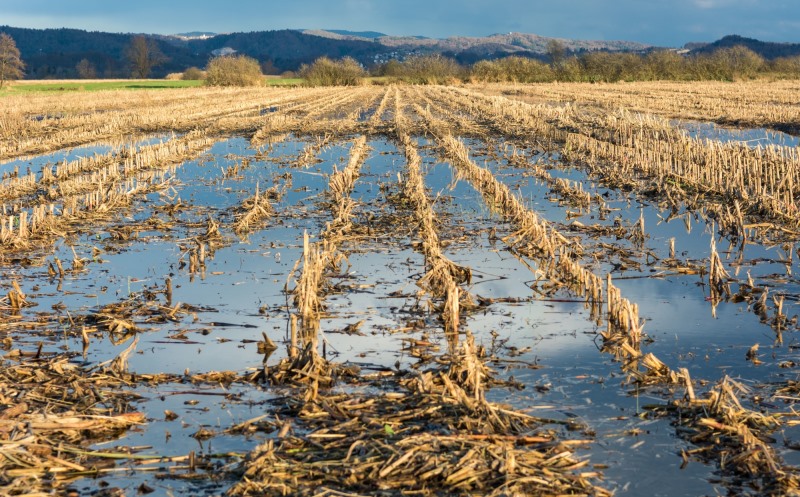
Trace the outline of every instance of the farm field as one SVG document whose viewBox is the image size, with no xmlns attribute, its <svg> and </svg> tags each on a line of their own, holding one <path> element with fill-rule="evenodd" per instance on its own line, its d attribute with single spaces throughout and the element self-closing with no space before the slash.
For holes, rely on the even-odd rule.
<svg viewBox="0 0 800 497">
<path fill-rule="evenodd" d="M 204 82 L 200 80 L 132 79 L 121 79 L 117 80 L 21 80 L 0 90 L 0 96 L 28 93 L 51 92 L 55 93 L 70 92 L 82 92 L 86 91 L 93 92 L 111 90 L 141 90 L 194 88 L 202 86 Z M 296 86 L 302 84 L 302 78 L 282 78 L 271 76 L 264 79 L 265 84 L 269 86 Z"/>
<path fill-rule="evenodd" d="M 800 493 L 800 398 L 798 321 L 800 237 L 800 179 L 798 81 L 749 83 L 575 85 L 375 86 L 332 88 L 185 89 L 11 94 L 3 97 L 0 118 L 0 262 L 3 266 L 0 296 L 0 494 L 17 495 L 612 495 L 790 495 Z"/>
<path fill-rule="evenodd" d="M 53 81 L 23 80 L 7 86 L 0 91 L 0 96 L 29 93 L 50 92 L 56 93 L 73 92 L 119 90 L 163 89 L 174 89 L 196 87 L 202 85 L 202 81 L 164 80 L 65 80 Z"/>
</svg>

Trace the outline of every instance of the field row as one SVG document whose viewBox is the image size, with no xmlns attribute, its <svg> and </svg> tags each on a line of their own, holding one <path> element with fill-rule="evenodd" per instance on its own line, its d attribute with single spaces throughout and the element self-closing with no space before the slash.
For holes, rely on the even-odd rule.
<svg viewBox="0 0 800 497">
<path fill-rule="evenodd" d="M 258 418 L 193 438 L 200 439 L 264 432 L 246 459 L 224 470 L 232 495 L 305 492 L 319 488 L 360 493 L 414 489 L 427 496 L 443 492 L 607 493 L 623 489 L 624 464 L 609 467 L 593 440 L 606 415 L 590 411 L 582 422 L 532 415 L 529 409 L 555 398 L 537 372 L 539 360 L 552 371 L 569 371 L 561 353 L 533 352 L 537 327 L 560 329 L 556 344 L 572 331 L 589 329 L 603 354 L 591 360 L 609 376 L 585 389 L 599 396 L 600 384 L 621 377 L 617 402 L 636 403 L 636 416 L 620 418 L 637 434 L 650 422 L 680 436 L 683 458 L 712 464 L 728 488 L 782 495 L 799 489 L 797 466 L 772 436 L 780 429 L 792 436 L 797 419 L 791 408 L 794 383 L 783 374 L 791 366 L 797 319 L 790 315 L 799 293 L 793 270 L 800 197 L 800 158 L 791 146 L 756 147 L 697 138 L 662 118 L 622 111 L 602 116 L 570 106 L 534 105 L 465 88 L 395 86 L 383 88 L 218 91 L 204 90 L 83 101 L 19 100 L 3 122 L 0 243 L 10 276 L 2 323 L 10 331 L 4 379 L 44 377 L 54 388 L 42 390 L 26 379 L 7 400 L 13 422 L 108 415 L 107 438 L 145 419 L 160 426 L 149 401 L 135 417 L 132 398 L 83 406 L 56 400 L 76 380 L 130 385 L 137 394 L 158 384 L 226 385 L 248 396 L 266 396 Z M 24 440 L 8 431 L 13 452 L 4 464 L 4 491 L 58 488 L 58 479 L 33 483 L 46 474 L 82 475 L 99 454 L 79 455 L 95 438 L 43 426 Z M 668 339 L 675 317 L 662 317 L 658 301 L 676 298 L 658 293 L 673 282 L 701 289 L 685 292 L 726 326 L 738 319 L 749 327 L 706 356 L 707 366 L 692 361 L 698 345 L 674 351 Z M 229 338 L 207 341 L 241 319 L 267 331 L 223 332 L 244 344 L 258 342 L 258 354 L 231 349 L 232 371 L 189 374 L 190 367 L 210 367 L 186 354 L 170 354 L 180 342 L 225 352 Z M 67 362 L 53 338 L 36 346 L 31 330 L 80 344 L 84 363 Z M 766 332 L 773 338 L 772 360 L 743 344 Z M 48 458 L 41 448 L 73 443 L 74 454 Z M 639 410 L 639 388 L 659 405 Z M 736 353 L 760 369 L 728 365 Z M 611 486 L 599 480 L 603 467 L 613 476 Z M 674 229 L 673 219 L 685 219 L 685 232 Z M 209 470 L 215 456 L 209 452 L 201 462 Z M 719 251 L 716 243 L 728 240 L 732 249 Z M 677 325 L 693 327 L 688 312 Z M 754 395 L 735 374 L 759 389 Z M 514 401 L 515 387 L 529 392 Z M 57 377 L 66 366 L 74 376 Z M 132 292 L 138 281 L 153 282 Z"/>
</svg>

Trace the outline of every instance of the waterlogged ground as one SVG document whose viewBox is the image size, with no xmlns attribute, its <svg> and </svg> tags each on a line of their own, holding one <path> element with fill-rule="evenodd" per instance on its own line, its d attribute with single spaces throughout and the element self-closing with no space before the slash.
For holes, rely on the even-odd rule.
<svg viewBox="0 0 800 497">
<path fill-rule="evenodd" d="M 148 491 L 157 496 L 223 494 L 235 480 L 226 474 L 247 452 L 276 433 L 254 430 L 243 434 L 232 428 L 251 419 L 275 420 L 275 393 L 268 385 L 192 382 L 193 375 L 218 372 L 239 376 L 272 367 L 287 355 L 290 299 L 285 288 L 302 253 L 304 233 L 315 239 L 331 219 L 324 201 L 330 173 L 345 166 L 352 141 L 334 139 L 307 168 L 293 166 L 312 139 L 290 135 L 283 140 L 254 149 L 246 139 L 236 137 L 219 140 L 207 153 L 174 169 L 169 187 L 135 202 L 127 212 L 87 234 L 60 240 L 44 262 L 85 258 L 85 269 L 54 278 L 38 261 L 22 261 L 7 270 L 5 281 L 15 278 L 34 306 L 21 310 L 23 321 L 54 312 L 65 328 L 6 329 L 15 350 L 73 353 L 74 363 L 95 365 L 110 361 L 131 346 L 133 337 L 91 332 L 87 348 L 80 337 L 65 332 L 70 319 L 97 314 L 106 306 L 137 305 L 144 293 L 172 285 L 171 303 L 162 295 L 155 298 L 169 308 L 181 302 L 184 310 L 165 323 L 136 318 L 138 342 L 128 358 L 127 370 L 142 375 L 166 373 L 187 381 L 129 387 L 142 397 L 135 404 L 148 420 L 121 438 L 92 447 L 179 458 L 192 454 L 204 464 L 197 470 L 185 461 L 140 465 L 134 459 L 117 463 L 118 470 L 70 483 L 81 495 L 116 486 L 129 496 Z M 639 305 L 647 340 L 643 347 L 675 368 L 688 368 L 693 378 L 716 382 L 727 374 L 751 388 L 754 407 L 767 411 L 788 409 L 770 385 L 797 379 L 800 343 L 795 320 L 800 293 L 797 245 L 730 244 L 700 212 L 669 212 L 655 201 L 611 189 L 552 154 L 526 153 L 525 163 L 544 165 L 553 177 L 568 178 L 605 201 L 605 208 L 575 209 L 518 161 L 511 161 L 503 144 L 467 141 L 473 160 L 489 169 L 535 211 L 585 247 L 584 261 L 596 274 L 610 273 L 623 294 Z M 653 415 L 653 406 L 664 406 L 683 390 L 640 389 L 630 382 L 612 355 L 602 352 L 598 333 L 604 330 L 581 301 L 566 291 L 544 289 L 535 263 L 513 253 L 501 239 L 513 231 L 466 180 L 458 180 L 452 167 L 439 158 L 428 137 L 417 139 L 446 257 L 474 271 L 468 290 L 483 305 L 466 316 L 466 326 L 488 352 L 490 367 L 519 387 L 490 389 L 488 398 L 552 421 L 563 437 L 591 441 L 579 454 L 605 475 L 600 485 L 622 496 L 653 495 L 676 496 L 725 494 L 733 483 L 712 463 L 683 460 L 680 453 L 694 448 L 667 416 Z M 354 222 L 362 230 L 340 248 L 349 257 L 341 273 L 331 279 L 321 330 L 325 357 L 373 373 L 414 370 L 423 355 L 447 349 L 438 321 L 429 315 L 417 281 L 425 271 L 413 224 L 394 199 L 406 160 L 395 143 L 374 136 L 351 197 L 357 201 Z M 667 264 L 672 238 L 679 267 L 706 267 L 713 237 L 731 276 L 769 290 L 765 320 L 746 302 L 722 301 L 713 307 L 704 273 L 679 271 Z M 275 215 L 243 238 L 233 233 L 234 208 L 257 189 L 282 192 L 273 205 Z M 220 225 L 221 240 L 206 253 L 204 269 L 191 272 L 188 267 L 193 238 L 204 234 L 209 218 Z M 3 170 L 41 168 L 43 164 L 110 149 L 99 145 L 3 164 Z M 775 434 L 773 444 L 787 464 L 800 465 L 796 448 L 800 432 L 791 426 Z M 713 126 L 697 125 L 691 131 L 712 139 L 765 140 L 774 135 L 738 133 L 733 138 Z M 789 319 L 781 331 L 772 326 L 773 296 L 784 296 L 783 313 Z M 259 346 L 266 336 L 279 347 L 267 356 Z M 642 218 L 645 238 L 636 238 Z"/>
</svg>

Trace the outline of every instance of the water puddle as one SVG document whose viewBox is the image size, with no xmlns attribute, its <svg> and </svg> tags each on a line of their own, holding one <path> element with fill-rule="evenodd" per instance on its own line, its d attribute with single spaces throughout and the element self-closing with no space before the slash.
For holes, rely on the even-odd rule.
<svg viewBox="0 0 800 497">
<path fill-rule="evenodd" d="M 218 473 L 274 434 L 272 423 L 242 434 L 229 429 L 255 417 L 277 424 L 272 403 L 282 395 L 277 389 L 234 383 L 236 375 L 255 374 L 286 357 L 290 304 L 285 288 L 303 254 L 304 234 L 315 239 L 331 220 L 324 201 L 329 175 L 345 167 L 352 142 L 337 141 L 325 146 L 307 168 L 292 167 L 313 140 L 292 136 L 257 150 L 239 136 L 218 142 L 203 156 L 174 170 L 169 188 L 147 196 L 124 215 L 77 238 L 62 239 L 46 261 L 86 258 L 86 268 L 56 279 L 43 265 L 19 266 L 13 274 L 36 307 L 22 311 L 24 319 L 53 314 L 44 332 L 10 331 L 15 348 L 72 353 L 75 364 L 94 365 L 113 360 L 134 342 L 124 333 L 91 332 L 87 349 L 79 335 L 66 333 L 72 320 L 97 328 L 106 309 L 131 307 L 139 341 L 127 359 L 128 369 L 139 375 L 170 374 L 172 381 L 133 388 L 148 422 L 119 440 L 93 448 L 135 446 L 144 454 L 205 458 Z M 438 158 L 430 140 L 419 139 L 425 176 L 446 258 L 474 270 L 467 290 L 478 304 L 464 321 L 501 379 L 519 387 L 491 389 L 489 399 L 553 421 L 564 436 L 592 441 L 580 454 L 603 470 L 606 485 L 621 495 L 692 495 L 717 493 L 712 467 L 694 461 L 683 468 L 679 451 L 691 449 L 669 419 L 646 416 L 648 404 L 665 404 L 665 396 L 650 390 L 637 391 L 612 357 L 600 352 L 597 324 L 583 303 L 567 292 L 537 293 L 537 266 L 513 254 L 502 239 L 514 230 L 489 208 L 479 193 Z M 800 363 L 795 324 L 778 333 L 746 302 L 722 301 L 713 313 L 705 278 L 700 274 L 680 274 L 664 264 L 674 246 L 677 260 L 704 265 L 714 236 L 736 293 L 749 274 L 755 284 L 785 298 L 784 315 L 797 315 L 800 293 L 794 247 L 767 247 L 754 243 L 728 249 L 710 222 L 691 212 L 671 213 L 648 201 L 605 188 L 581 171 L 558 164 L 558 156 L 527 158 L 547 162 L 552 178 L 567 179 L 604 203 L 576 211 L 525 167 L 504 158 L 505 150 L 469 142 L 473 158 L 491 171 L 531 208 L 584 246 L 583 262 L 600 275 L 610 271 L 617 286 L 639 306 L 648 340 L 643 348 L 668 362 L 671 368 L 687 367 L 694 377 L 714 382 L 726 375 L 743 378 L 752 385 L 783 381 L 796 375 L 788 364 Z M 360 232 L 339 249 L 348 257 L 330 280 L 321 327 L 326 358 L 370 372 L 409 371 L 430 360 L 431 352 L 447 350 L 439 321 L 423 314 L 428 304 L 415 284 L 426 266 L 407 214 L 391 201 L 406 161 L 395 144 L 375 137 L 352 194 L 357 203 L 353 219 Z M 178 478 L 174 463 L 147 472 L 130 462 L 130 472 L 103 475 L 102 482 L 131 491 L 145 484 L 155 495 L 221 494 L 231 482 Z M 244 237 L 231 230 L 239 204 L 256 192 L 276 191 L 273 217 Z M 692 133 L 709 138 L 797 146 L 796 139 L 770 132 L 734 134 L 713 126 L 687 125 Z M 57 161 L 111 149 L 93 146 L 3 164 L 4 171 L 28 166 L 33 171 Z M 209 233 L 209 223 L 219 223 L 219 241 L 205 245 L 202 270 L 189 270 L 199 239 Z M 147 316 L 137 304 L 148 291 L 156 295 Z M 88 492 L 102 483 L 81 479 L 73 485 Z M 266 357 L 261 345 L 266 336 L 279 347 Z M 219 382 L 199 381 L 193 375 L 219 372 Z M 754 344 L 760 344 L 758 364 L 746 357 Z M 632 237 L 643 219 L 644 239 Z"/>
</svg>

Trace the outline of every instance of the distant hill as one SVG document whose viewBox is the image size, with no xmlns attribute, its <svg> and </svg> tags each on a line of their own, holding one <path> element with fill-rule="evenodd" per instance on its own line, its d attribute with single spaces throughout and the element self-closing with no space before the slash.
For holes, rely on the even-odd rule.
<svg viewBox="0 0 800 497">
<path fill-rule="evenodd" d="M 415 37 L 381 37 L 378 41 L 386 46 L 397 47 L 413 47 L 442 52 L 446 51 L 455 53 L 468 50 L 475 52 L 495 53 L 499 51 L 509 54 L 522 51 L 544 54 L 550 41 L 555 39 L 561 42 L 566 49 L 575 52 L 590 50 L 631 51 L 642 51 L 652 47 L 649 45 L 635 42 L 619 41 L 583 40 L 562 39 L 545 37 L 534 34 L 515 33 L 496 34 L 485 37 L 451 37 L 444 39 L 421 38 Z"/>
<path fill-rule="evenodd" d="M 255 58 L 278 71 L 296 70 L 301 64 L 310 63 L 320 56 L 336 58 L 349 55 L 366 65 L 371 65 L 375 55 L 386 50 L 373 42 L 344 39 L 340 40 L 306 34 L 293 30 L 221 34 L 206 38 L 201 36 L 196 37 L 145 35 L 155 40 L 160 50 L 169 58 L 168 62 L 154 69 L 151 76 L 159 78 L 171 73 L 180 72 L 191 66 L 204 67 L 212 56 L 213 51 L 227 47 Z M 76 66 L 83 58 L 94 64 L 98 77 L 127 77 L 130 73 L 124 54 L 135 34 L 104 33 L 72 29 L 34 29 L 0 26 L 0 31 L 8 34 L 14 39 L 26 65 L 26 77 L 34 79 L 55 78 L 77 78 Z"/>
<path fill-rule="evenodd" d="M 683 47 L 683 49 L 692 51 L 693 50 L 699 50 L 705 47 L 710 43 L 707 42 L 687 42 Z"/>
<path fill-rule="evenodd" d="M 357 32 L 344 30 L 339 30 L 332 29 L 324 31 L 335 33 L 340 35 L 371 39 L 383 37 L 388 35 L 373 31 L 361 31 Z"/>
<path fill-rule="evenodd" d="M 293 70 L 322 56 L 334 58 L 353 57 L 367 67 L 394 59 L 402 59 L 415 54 L 440 53 L 468 64 L 487 58 L 496 58 L 512 54 L 533 57 L 541 57 L 550 38 L 529 34 L 499 34 L 481 38 L 453 37 L 444 40 L 421 37 L 395 37 L 372 31 L 314 30 L 286 30 L 218 34 L 203 32 L 188 32 L 169 36 L 149 35 L 169 60 L 153 70 L 152 77 L 162 77 L 169 73 L 180 72 L 191 66 L 204 67 L 213 54 L 230 49 L 257 59 L 275 72 Z M 26 71 L 28 79 L 77 78 L 76 65 L 85 58 L 94 66 L 98 77 L 127 77 L 130 71 L 124 53 L 136 34 L 96 32 L 73 29 L 34 29 L 0 26 L 0 32 L 7 32 L 15 41 L 27 66 Z M 614 50 L 642 50 L 646 45 L 628 42 L 615 42 L 562 40 L 567 48 L 574 51 L 599 49 Z"/>
<path fill-rule="evenodd" d="M 464 64 L 471 64 L 479 60 L 498 58 L 510 55 L 517 55 L 538 58 L 543 58 L 549 42 L 554 39 L 533 34 L 518 33 L 496 34 L 484 37 L 451 37 L 444 39 L 429 38 L 420 36 L 389 36 L 367 31 L 362 33 L 336 30 L 303 30 L 302 33 L 341 40 L 371 41 L 384 46 L 384 52 L 375 56 L 374 63 L 380 63 L 392 58 L 403 58 L 411 55 L 439 53 L 454 58 Z M 623 51 L 642 51 L 653 48 L 649 45 L 634 42 L 558 39 L 568 51 L 575 53 L 594 50 Z M 362 36 L 366 32 L 373 36 Z"/>
<path fill-rule="evenodd" d="M 280 70 L 296 70 L 301 64 L 310 63 L 322 56 L 334 58 L 350 56 L 368 66 L 375 54 L 381 51 L 381 47 L 370 41 L 335 39 L 308 34 L 293 30 L 281 30 L 279 31 L 263 31 L 223 34 L 204 40 L 189 40 L 187 44 L 189 51 L 200 54 L 205 54 L 224 47 L 229 47 L 260 61 L 271 61 L 274 66 Z M 206 65 L 207 55 L 200 65 Z"/>
<path fill-rule="evenodd" d="M 117 77 L 127 74 L 123 54 L 134 35 L 86 31 L 73 29 L 31 29 L 0 26 L 0 32 L 5 32 L 14 39 L 21 53 L 21 57 L 26 65 L 26 77 L 35 79 L 44 78 L 73 78 L 78 76 L 75 67 L 83 58 L 88 60 L 95 66 L 98 77 Z M 159 41 L 158 46 L 174 60 L 182 59 L 168 43 Z"/>
<path fill-rule="evenodd" d="M 691 53 L 709 53 L 721 48 L 727 48 L 735 46 L 744 46 L 757 53 L 766 59 L 770 60 L 781 57 L 791 57 L 800 55 L 800 44 L 796 43 L 786 43 L 766 42 L 737 35 L 728 35 L 712 43 L 705 44 L 696 48 L 692 49 Z"/>
<path fill-rule="evenodd" d="M 298 30 L 298 32 L 308 35 L 338 40 L 347 40 L 356 41 L 373 42 L 375 38 L 371 37 L 362 36 L 354 32 L 339 30 L 304 29 L 302 30 Z"/>
<path fill-rule="evenodd" d="M 453 37 L 439 39 L 416 36 L 391 36 L 371 31 L 323 30 L 285 30 L 217 34 L 206 32 L 190 32 L 173 35 L 148 35 L 168 58 L 168 62 L 154 69 L 152 76 L 158 78 L 170 73 L 181 72 L 191 66 L 204 67 L 214 53 L 235 51 L 255 58 L 272 72 L 293 71 L 323 55 L 333 58 L 351 56 L 367 67 L 420 54 L 443 54 L 465 64 L 512 55 L 544 59 L 548 44 L 554 39 L 533 34 L 517 33 L 503 33 L 482 37 Z M 32 29 L 0 26 L 0 32 L 5 32 L 14 38 L 26 65 L 27 78 L 77 78 L 76 65 L 85 58 L 94 66 L 99 77 L 127 77 L 130 73 L 124 52 L 136 34 L 96 32 L 72 29 Z M 800 44 L 765 42 L 733 35 L 708 44 L 692 43 L 684 47 L 692 53 L 701 53 L 728 46 L 745 45 L 768 59 L 785 56 L 800 55 Z M 558 39 L 571 54 L 598 50 L 617 51 L 646 51 L 655 47 L 637 42 Z"/>
</svg>

